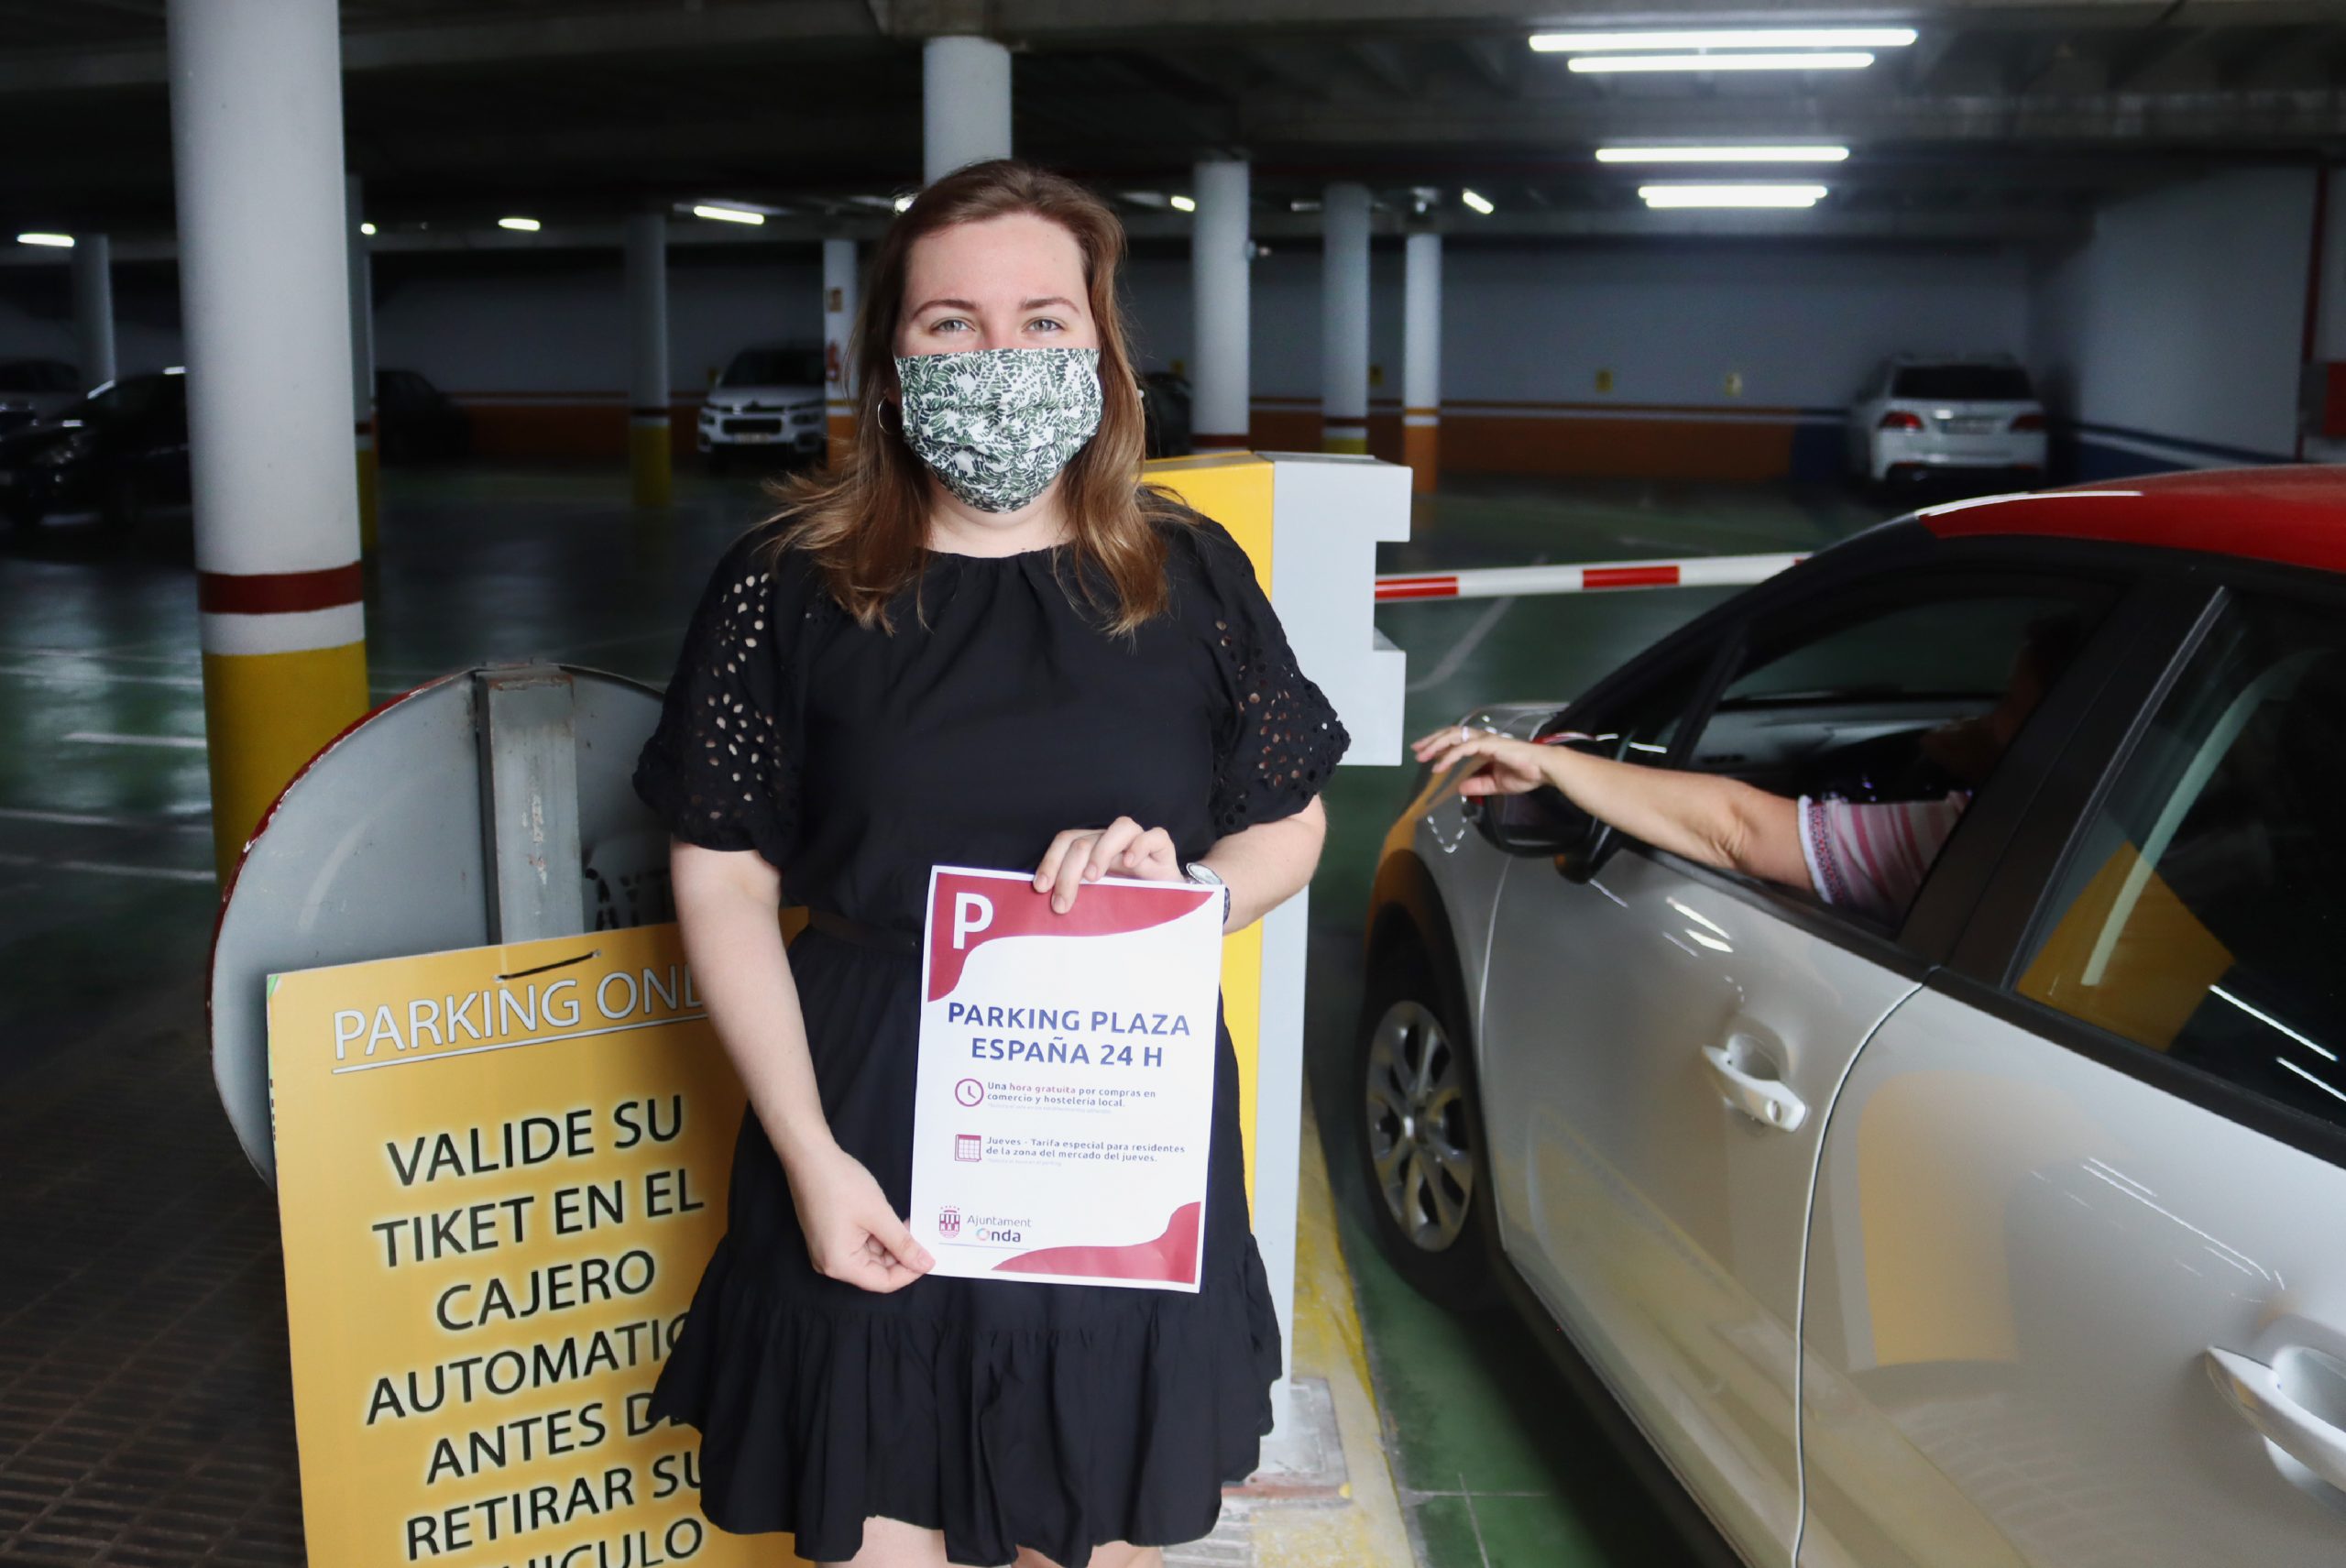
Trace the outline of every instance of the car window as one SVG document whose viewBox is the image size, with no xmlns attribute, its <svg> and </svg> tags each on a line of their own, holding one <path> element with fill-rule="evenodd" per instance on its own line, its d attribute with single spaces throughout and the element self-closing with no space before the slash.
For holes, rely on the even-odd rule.
<svg viewBox="0 0 2346 1568">
<path fill-rule="evenodd" d="M 2039 701 L 2059 680 L 2115 597 L 2109 585 L 2055 576 L 1971 574 L 1874 584 L 1790 606 L 1754 628 L 1742 661 L 1683 755 L 1690 770 L 1731 775 L 1783 798 L 1809 800 L 1799 820 L 1812 886 L 1794 888 L 1888 928 L 1898 925 L 1976 791 L 1984 786 Z"/>
<path fill-rule="evenodd" d="M 822 351 L 810 349 L 751 349 L 739 352 L 723 374 L 720 383 L 727 386 L 788 385 L 821 385 L 827 380 Z"/>
<path fill-rule="evenodd" d="M 1958 401 L 1967 400 L 2009 401 L 2033 400 L 2034 394 L 2026 370 L 2017 366 L 1971 365 L 1904 366 L 1895 372 L 1891 395 L 1902 399 Z"/>
<path fill-rule="evenodd" d="M 2337 959 L 2346 931 L 2346 635 L 2335 614 L 2273 599 L 2242 598 L 2229 604 L 2132 750 L 2069 856 L 2015 984 L 2021 994 L 2289 1106 L 2346 1125 L 2346 975 Z"/>
<path fill-rule="evenodd" d="M 1617 759 L 1657 765 L 1668 758 L 1712 663 L 1710 652 L 1685 659 L 1629 690 L 1609 695 L 1595 703 L 1564 711 L 1548 729 L 1573 729 L 1586 735 L 1589 740 L 1573 744 Z"/>
<path fill-rule="evenodd" d="M 1697 771 L 1730 773 L 1784 795 L 1835 795 L 1855 800 L 1919 798 L 1979 781 L 1976 735 L 1966 739 L 1955 728 L 1989 719 L 2011 685 L 2023 650 L 2035 647 L 2063 667 L 2107 607 L 2109 591 L 2097 586 L 2016 582 L 1871 596 L 1840 609 L 1805 604 L 1761 632 L 1713 710 L 1688 760 Z"/>
</svg>

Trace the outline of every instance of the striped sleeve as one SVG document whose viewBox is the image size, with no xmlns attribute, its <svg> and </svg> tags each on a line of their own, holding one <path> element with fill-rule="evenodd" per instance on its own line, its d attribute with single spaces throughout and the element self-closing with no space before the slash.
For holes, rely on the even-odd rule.
<svg viewBox="0 0 2346 1568">
<path fill-rule="evenodd" d="M 1803 855 L 1814 892 L 1824 903 L 1850 910 L 1888 926 L 1901 920 L 1971 797 L 1968 792 L 1957 792 L 1943 797 L 1911 802 L 1854 803 L 1834 797 L 1800 796 L 1797 806 Z"/>
</svg>

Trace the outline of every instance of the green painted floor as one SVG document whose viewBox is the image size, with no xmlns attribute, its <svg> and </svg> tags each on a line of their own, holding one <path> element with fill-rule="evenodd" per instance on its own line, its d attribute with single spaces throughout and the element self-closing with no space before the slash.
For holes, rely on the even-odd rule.
<svg viewBox="0 0 2346 1568">
<path fill-rule="evenodd" d="M 137 1031 L 169 1027 L 176 1058 L 202 1052 L 202 976 L 215 902 L 186 519 L 164 515 L 127 546 L 71 523 L 0 543 L 0 1080 L 61 1096 L 82 1056 Z M 1566 1397 L 1529 1330 L 1500 1318 L 1460 1321 L 1417 1298 L 1374 1254 L 1341 1083 L 1355 1021 L 1359 928 L 1378 839 L 1409 792 L 1409 770 L 1397 765 L 1343 768 L 1330 791 L 1331 842 L 1313 890 L 1308 1061 L 1398 1481 L 1427 1568 L 1668 1563 L 1675 1551 L 1616 1456 Z M 371 678 L 378 699 L 446 671 L 485 661 L 549 656 L 663 682 L 685 614 L 718 550 L 760 507 L 752 482 L 680 474 L 677 507 L 663 519 L 633 512 L 616 469 L 452 470 L 385 476 L 382 555 L 367 584 Z M 1873 520 L 1874 512 L 1836 491 L 1464 479 L 1419 505 L 1412 542 L 1386 550 L 1383 570 L 1814 549 Z M 1420 733 L 1485 700 L 1562 698 L 1723 596 L 1724 589 L 1387 606 L 1378 623 L 1410 656 L 1408 731 Z M 236 1192 L 244 1178 L 215 1107 L 199 1102 L 167 1122 L 188 1166 Z M 0 1179 L 15 1192 L 34 1177 L 0 1150 Z M 268 1403 L 275 1386 L 228 1390 Z"/>
</svg>

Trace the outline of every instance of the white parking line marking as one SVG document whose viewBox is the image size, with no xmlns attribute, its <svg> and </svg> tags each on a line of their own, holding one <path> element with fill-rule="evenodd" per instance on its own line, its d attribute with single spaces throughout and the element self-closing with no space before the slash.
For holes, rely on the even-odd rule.
<svg viewBox="0 0 2346 1568">
<path fill-rule="evenodd" d="M 214 872 L 209 870 L 147 866 L 70 859 L 62 860 L 45 860 L 36 857 L 0 853 L 0 864 L 48 871 L 71 871 L 211 884 L 216 881 Z"/>
<path fill-rule="evenodd" d="M 112 745 L 140 746 L 201 750 L 206 746 L 206 739 L 202 737 L 133 735 L 106 732 L 75 731 L 63 736 L 64 740 Z"/>
<path fill-rule="evenodd" d="M 1453 646 L 1423 675 L 1406 684 L 1405 692 L 1414 694 L 1432 689 L 1452 677 L 1518 601 L 1513 596 L 1495 599 Z"/>
<path fill-rule="evenodd" d="M 203 684 L 200 676 L 175 676 L 88 669 L 48 668 L 19 666 L 0 666 L 0 674 L 38 681 L 149 685 L 200 689 Z"/>
<path fill-rule="evenodd" d="M 159 828 L 180 831 L 206 832 L 210 830 L 208 808 L 201 820 L 187 820 L 182 817 L 155 817 L 24 808 L 0 807 L 0 820 L 19 820 L 72 826 L 91 826 L 133 828 Z"/>
</svg>

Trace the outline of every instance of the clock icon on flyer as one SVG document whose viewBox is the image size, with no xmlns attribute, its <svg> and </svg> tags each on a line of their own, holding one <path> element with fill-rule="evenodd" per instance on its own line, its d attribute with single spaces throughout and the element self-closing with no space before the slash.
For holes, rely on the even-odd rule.
<svg viewBox="0 0 2346 1568">
<path fill-rule="evenodd" d="M 973 1107 L 982 1102 L 985 1097 L 984 1087 L 979 1080 L 966 1078 L 956 1083 L 954 1096 L 958 1103 L 965 1107 Z"/>
</svg>

